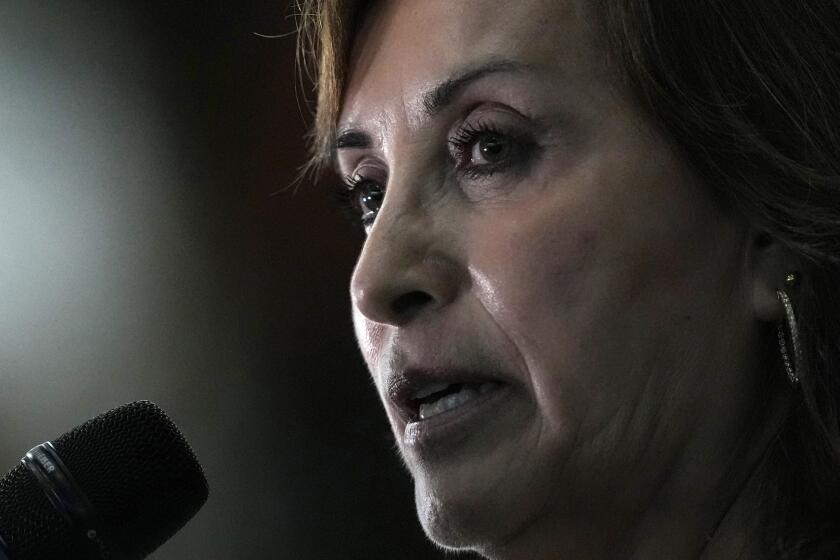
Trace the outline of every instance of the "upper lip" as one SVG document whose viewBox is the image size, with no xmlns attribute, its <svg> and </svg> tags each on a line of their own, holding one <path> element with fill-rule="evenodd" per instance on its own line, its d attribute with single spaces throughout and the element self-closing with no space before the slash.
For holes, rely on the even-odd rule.
<svg viewBox="0 0 840 560">
<path fill-rule="evenodd" d="M 417 420 L 419 413 L 419 402 L 416 397 L 419 392 L 433 385 L 441 383 L 452 384 L 461 383 L 478 384 L 490 382 L 505 383 L 504 379 L 496 372 L 466 368 L 432 367 L 410 367 L 390 373 L 386 378 L 386 393 L 389 400 L 395 406 L 404 422 Z"/>
</svg>

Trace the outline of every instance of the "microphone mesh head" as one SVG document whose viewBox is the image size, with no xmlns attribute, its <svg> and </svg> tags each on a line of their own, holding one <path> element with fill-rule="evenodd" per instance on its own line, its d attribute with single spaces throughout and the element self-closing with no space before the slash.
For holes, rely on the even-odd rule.
<svg viewBox="0 0 840 560">
<path fill-rule="evenodd" d="M 52 507 L 43 491 L 29 471 L 21 464 L 19 464 L 0 480 L 0 536 L 9 548 L 9 553 L 13 560 L 33 560 L 37 558 L 44 560 L 50 558 L 49 554 L 55 554 L 56 546 L 63 542 L 72 543 L 76 538 L 62 517 Z"/>
<path fill-rule="evenodd" d="M 146 400 L 125 405 L 100 415 L 54 440 L 53 445 L 69 471 L 94 508 L 99 522 L 98 531 L 107 549 L 126 559 L 144 558 L 180 529 L 203 506 L 208 494 L 208 486 L 201 468 L 184 437 L 161 409 Z M 0 534 L 6 542 L 13 560 L 86 557 L 80 543 L 78 557 L 67 549 L 74 538 L 62 517 L 54 511 L 31 475 L 20 464 L 0 482 Z"/>
</svg>

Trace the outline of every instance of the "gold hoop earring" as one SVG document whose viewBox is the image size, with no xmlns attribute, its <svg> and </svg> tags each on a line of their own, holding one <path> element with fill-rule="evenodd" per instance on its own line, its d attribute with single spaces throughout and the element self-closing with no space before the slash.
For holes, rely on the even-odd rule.
<svg viewBox="0 0 840 560">
<path fill-rule="evenodd" d="M 784 290 L 777 290 L 777 296 L 783 306 L 785 311 L 786 321 L 779 323 L 777 327 L 777 334 L 783 363 L 789 380 L 792 385 L 797 385 L 800 381 L 799 376 L 802 371 L 802 356 L 797 323 L 793 308 L 790 299 Z M 783 324 L 786 322 L 789 332 L 789 337 L 792 348 L 792 356 L 788 349 Z M 789 285 L 794 283 L 788 280 Z M 787 276 L 790 280 L 791 275 Z"/>
</svg>

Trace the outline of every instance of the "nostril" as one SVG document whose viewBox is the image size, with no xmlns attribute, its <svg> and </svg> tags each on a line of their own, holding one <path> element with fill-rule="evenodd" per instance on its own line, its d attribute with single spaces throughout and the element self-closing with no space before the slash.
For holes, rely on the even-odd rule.
<svg viewBox="0 0 840 560">
<path fill-rule="evenodd" d="M 432 296 L 425 292 L 419 291 L 413 291 L 401 295 L 392 302 L 392 310 L 397 316 L 401 316 L 415 312 L 433 300 Z"/>
</svg>

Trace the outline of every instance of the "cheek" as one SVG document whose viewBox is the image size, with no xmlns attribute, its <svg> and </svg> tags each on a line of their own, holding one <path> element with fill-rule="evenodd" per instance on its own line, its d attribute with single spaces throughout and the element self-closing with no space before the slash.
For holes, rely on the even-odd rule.
<svg viewBox="0 0 840 560">
<path fill-rule="evenodd" d="M 471 269 L 476 296 L 518 355 L 511 358 L 520 364 L 522 379 L 535 400 L 544 420 L 554 419 L 563 424 L 552 428 L 568 431 L 583 413 L 588 391 L 579 373 L 582 368 L 580 362 L 585 354 L 580 340 L 590 328 L 581 321 L 590 320 L 580 310 L 591 297 L 593 274 L 602 242 L 602 232 L 579 212 L 570 212 L 567 220 L 562 209 L 530 206 L 487 221 L 487 229 L 473 237 Z"/>
<path fill-rule="evenodd" d="M 529 333 L 537 329 L 528 328 L 536 322 L 562 320 L 551 311 L 566 307 L 577 301 L 583 287 L 582 277 L 592 257 L 598 234 L 585 228 L 557 224 L 550 228 L 541 226 L 526 228 L 520 223 L 495 225 L 474 250 L 480 256 L 473 259 L 472 271 L 484 306 L 498 319 L 522 337 L 530 339 Z"/>
<path fill-rule="evenodd" d="M 689 299 L 698 267 L 702 267 L 710 248 L 696 236 L 696 217 L 681 213 L 678 199 L 670 201 L 667 212 L 660 212 L 652 200 L 668 199 L 659 193 L 621 195 L 621 188 L 598 191 L 596 186 L 618 182 L 589 182 L 586 197 L 558 196 L 515 208 L 507 207 L 506 214 L 471 223 L 471 262 L 476 294 L 517 352 L 528 385 L 543 415 L 554 428 L 565 431 L 588 415 L 603 416 L 633 404 L 637 387 L 643 387 L 649 361 L 660 347 L 649 342 L 651 326 L 660 325 L 666 334 Z"/>
</svg>

